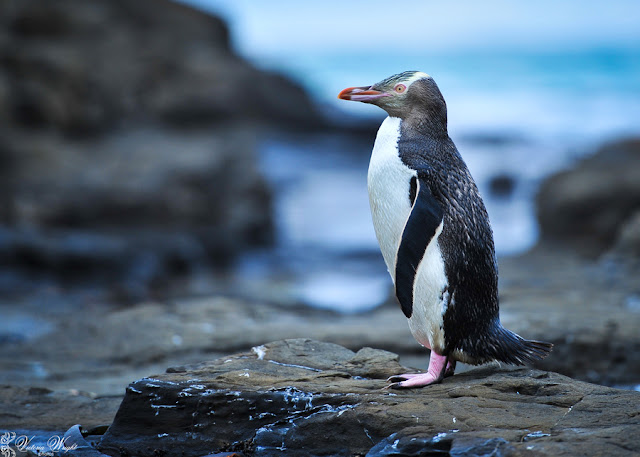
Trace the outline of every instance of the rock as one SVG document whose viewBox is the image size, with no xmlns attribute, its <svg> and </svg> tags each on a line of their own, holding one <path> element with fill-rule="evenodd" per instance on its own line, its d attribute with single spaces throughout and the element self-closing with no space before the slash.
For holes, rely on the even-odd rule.
<svg viewBox="0 0 640 457">
<path fill-rule="evenodd" d="M 541 187 L 536 201 L 542 241 L 566 245 L 585 255 L 598 256 L 614 245 L 622 227 L 640 207 L 640 139 L 628 139 L 605 145 L 592 156 L 579 163 L 574 169 L 562 172 L 546 180 Z"/>
<path fill-rule="evenodd" d="M 46 388 L 28 387 L 21 387 L 2 385 L 0 389 L 0 430 L 22 430 L 63 431 L 76 424 L 81 423 L 85 429 L 89 429 L 111 423 L 122 399 L 122 396 L 100 397 L 77 390 L 64 390 L 54 391 Z"/>
<path fill-rule="evenodd" d="M 53 135 L 42 138 L 23 138 L 9 147 L 10 166 L 2 168 L 0 175 L 5 191 L 0 195 L 1 221 L 8 227 L 0 230 L 0 263 L 17 266 L 30 271 L 48 271 L 65 281 L 83 281 L 100 276 L 107 284 L 114 283 L 133 292 L 160 283 L 167 278 L 212 264 L 220 265 L 245 248 L 268 243 L 272 235 L 270 191 L 257 169 L 254 158 L 254 140 L 247 137 L 245 129 L 238 125 L 203 133 L 183 133 L 151 128 L 120 131 L 98 140 L 69 140 Z M 136 298 L 141 299 L 147 295 L 141 292 Z"/>
<path fill-rule="evenodd" d="M 142 379 L 131 384 L 113 422 L 98 445 L 100 451 L 113 456 L 136 455 L 196 456 L 220 452 L 239 452 L 258 457 L 284 452 L 289 456 L 328 455 L 336 456 L 367 455 L 371 456 L 424 455 L 428 452 L 460 456 L 481 455 L 525 455 L 528 450 L 539 455 L 631 455 L 640 451 L 640 445 L 635 437 L 640 429 L 640 393 L 607 388 L 577 381 L 556 374 L 526 368 L 508 369 L 484 367 L 448 378 L 441 384 L 422 389 L 399 391 L 384 390 L 386 376 L 406 370 L 392 353 L 368 348 L 355 352 L 333 344 L 304 339 L 275 342 L 211 362 L 172 370 L 165 374 Z"/>
<path fill-rule="evenodd" d="M 635 385 L 640 378 L 640 358 L 640 336 L 636 326 L 640 325 L 640 313 L 627 305 L 630 299 L 638 293 L 638 268 L 620 268 L 604 263 L 588 261 L 576 253 L 551 246 L 540 245 L 531 251 L 518 257 L 500 259 L 500 298 L 501 320 L 505 326 L 528 338 L 554 342 L 554 347 L 551 355 L 535 366 L 539 368 L 554 371 L 586 381 L 613 386 L 624 385 Z"/>
<path fill-rule="evenodd" d="M 615 256 L 633 259 L 640 260 L 640 208 L 630 217 L 626 221 L 620 230 L 619 235 L 613 248 L 612 252 Z"/>
<path fill-rule="evenodd" d="M 504 173 L 502 174 L 498 174 L 490 178 L 489 185 L 489 189 L 492 195 L 499 198 L 507 198 L 512 196 L 516 187 L 516 181 L 514 177 L 510 175 Z"/>
<path fill-rule="evenodd" d="M 22 0 L 18 2 L 3 2 L 0 6 L 0 52 L 3 64 L 0 70 L 0 78 L 8 87 L 0 98 L 0 116 L 20 126 L 35 128 L 51 127 L 75 135 L 89 135 L 108 130 L 127 119 L 157 119 L 176 125 L 211 125 L 222 119 L 259 119 L 272 123 L 285 123 L 290 128 L 316 128 L 325 124 L 308 96 L 295 84 L 278 75 L 259 71 L 233 54 L 230 48 L 228 27 L 221 19 L 170 0 L 141 0 L 134 2 L 99 0 L 73 0 L 53 3 L 46 0 Z"/>
</svg>

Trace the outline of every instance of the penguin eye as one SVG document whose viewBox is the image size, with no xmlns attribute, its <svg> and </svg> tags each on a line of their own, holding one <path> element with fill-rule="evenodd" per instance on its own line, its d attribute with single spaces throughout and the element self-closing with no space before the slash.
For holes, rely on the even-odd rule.
<svg viewBox="0 0 640 457">
<path fill-rule="evenodd" d="M 406 90 L 406 86 L 403 84 L 397 84 L 394 89 L 397 93 L 402 93 Z"/>
</svg>

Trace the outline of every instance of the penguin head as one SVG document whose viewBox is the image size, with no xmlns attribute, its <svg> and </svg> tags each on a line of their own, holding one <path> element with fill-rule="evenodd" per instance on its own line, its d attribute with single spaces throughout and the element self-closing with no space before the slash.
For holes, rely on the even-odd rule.
<svg viewBox="0 0 640 457">
<path fill-rule="evenodd" d="M 340 92 L 338 98 L 345 100 L 357 101 L 378 106 L 386 111 L 390 116 L 405 119 L 413 118 L 422 119 L 428 119 L 433 122 L 443 123 L 446 129 L 446 104 L 440 91 L 432 77 L 425 73 L 416 71 L 407 71 L 392 76 L 370 86 L 352 87 L 347 88 Z"/>
</svg>

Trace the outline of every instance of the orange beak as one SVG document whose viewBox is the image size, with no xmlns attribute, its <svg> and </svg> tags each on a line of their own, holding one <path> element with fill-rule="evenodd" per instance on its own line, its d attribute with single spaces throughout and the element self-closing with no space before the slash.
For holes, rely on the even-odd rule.
<svg viewBox="0 0 640 457">
<path fill-rule="evenodd" d="M 339 99 L 355 101 L 366 102 L 365 103 L 381 97 L 388 96 L 389 94 L 377 90 L 371 89 L 371 86 L 362 86 L 360 87 L 350 87 L 343 90 L 339 93 L 338 97 Z"/>
</svg>

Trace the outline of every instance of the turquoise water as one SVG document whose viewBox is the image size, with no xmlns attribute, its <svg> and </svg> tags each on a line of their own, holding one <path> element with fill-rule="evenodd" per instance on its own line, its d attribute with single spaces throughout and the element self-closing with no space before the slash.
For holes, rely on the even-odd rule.
<svg viewBox="0 0 640 457">
<path fill-rule="evenodd" d="M 319 102 L 355 115 L 368 116 L 380 115 L 373 108 L 355 104 L 341 103 L 336 98 L 337 92 L 346 86 L 371 84 L 392 74 L 409 69 L 421 70 L 431 74 L 439 85 L 448 105 L 450 131 L 453 137 L 472 131 L 486 130 L 515 132 L 528 138 L 541 141 L 551 139 L 559 141 L 566 146 L 640 131 L 640 48 L 620 48 L 613 49 L 594 48 L 571 51 L 463 51 L 417 55 L 385 55 L 383 59 L 374 52 L 361 52 L 356 55 L 333 53 L 309 55 L 290 60 L 281 58 L 257 59 L 258 66 L 283 70 L 302 83 Z"/>
</svg>

